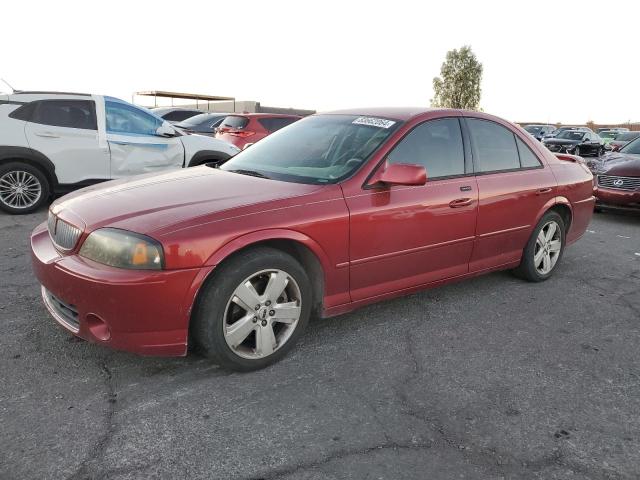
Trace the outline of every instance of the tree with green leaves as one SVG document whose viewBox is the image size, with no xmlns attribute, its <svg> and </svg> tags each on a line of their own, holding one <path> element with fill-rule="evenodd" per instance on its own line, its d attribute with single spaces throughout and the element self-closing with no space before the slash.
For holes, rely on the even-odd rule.
<svg viewBox="0 0 640 480">
<path fill-rule="evenodd" d="M 478 110 L 480 101 L 483 67 L 469 46 L 464 46 L 458 50 L 454 49 L 447 52 L 445 61 L 441 67 L 440 77 L 435 77 L 433 81 L 434 97 L 431 101 L 432 107 Z"/>
</svg>

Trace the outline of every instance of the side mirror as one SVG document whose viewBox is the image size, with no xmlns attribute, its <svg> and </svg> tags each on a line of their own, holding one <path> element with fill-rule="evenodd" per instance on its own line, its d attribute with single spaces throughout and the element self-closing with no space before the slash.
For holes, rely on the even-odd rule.
<svg viewBox="0 0 640 480">
<path fill-rule="evenodd" d="M 427 175 L 426 170 L 423 166 L 407 164 L 386 164 L 385 168 L 378 171 L 371 179 L 370 184 L 402 185 L 409 186 L 415 186 L 424 185 L 427 180 Z"/>
<path fill-rule="evenodd" d="M 155 133 L 157 136 L 166 137 L 171 137 L 176 136 L 176 130 L 166 122 L 159 127 L 157 129 Z"/>
</svg>

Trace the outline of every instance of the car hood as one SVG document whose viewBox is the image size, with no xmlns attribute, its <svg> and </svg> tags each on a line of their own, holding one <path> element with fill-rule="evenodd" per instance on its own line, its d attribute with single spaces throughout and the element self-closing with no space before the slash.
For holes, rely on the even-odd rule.
<svg viewBox="0 0 640 480">
<path fill-rule="evenodd" d="M 266 179 L 228 172 L 203 166 L 165 173 L 140 175 L 108 182 L 82 189 L 61 198 L 52 205 L 51 210 L 61 218 L 88 231 L 103 227 L 120 228 L 152 236 L 158 235 L 181 226 L 196 224 L 200 220 L 204 221 L 219 220 L 266 208 L 263 204 L 270 201 L 269 209 L 279 200 L 285 201 L 292 198 L 308 195 L 324 186 L 292 183 Z"/>
<path fill-rule="evenodd" d="M 601 158 L 599 162 L 595 165 L 595 169 L 598 174 L 633 177 L 640 177 L 640 155 L 625 154 L 623 153 L 616 152 L 607 154 Z"/>
</svg>

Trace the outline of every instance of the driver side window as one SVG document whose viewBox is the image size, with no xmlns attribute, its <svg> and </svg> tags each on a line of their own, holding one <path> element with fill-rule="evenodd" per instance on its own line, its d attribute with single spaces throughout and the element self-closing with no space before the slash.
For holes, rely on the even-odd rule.
<svg viewBox="0 0 640 480">
<path fill-rule="evenodd" d="M 422 123 L 416 127 L 396 145 L 387 158 L 388 164 L 411 164 L 424 166 L 427 172 L 427 178 L 432 179 L 466 174 L 463 142 L 459 120 L 455 118 L 443 118 Z"/>
<path fill-rule="evenodd" d="M 105 101 L 106 117 L 106 130 L 110 133 L 114 133 L 136 135 L 155 135 L 157 128 L 161 126 L 162 121 L 149 114 L 135 107 L 126 104 L 109 101 Z"/>
</svg>

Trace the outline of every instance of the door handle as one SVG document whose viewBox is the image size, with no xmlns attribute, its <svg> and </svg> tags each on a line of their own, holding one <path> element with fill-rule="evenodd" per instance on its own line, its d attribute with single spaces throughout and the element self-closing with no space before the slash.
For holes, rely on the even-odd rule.
<svg viewBox="0 0 640 480">
<path fill-rule="evenodd" d="M 544 194 L 549 193 L 552 191 L 552 188 L 548 187 L 550 188 L 541 188 L 537 190 L 536 195 L 540 195 Z"/>
<path fill-rule="evenodd" d="M 450 202 L 449 205 L 452 208 L 458 208 L 471 205 L 473 203 L 473 199 L 471 198 L 459 198 L 461 199 L 457 199 Z"/>
<path fill-rule="evenodd" d="M 50 132 L 34 132 L 34 134 L 41 137 L 50 138 L 60 138 L 60 136 L 54 133 Z"/>
</svg>

